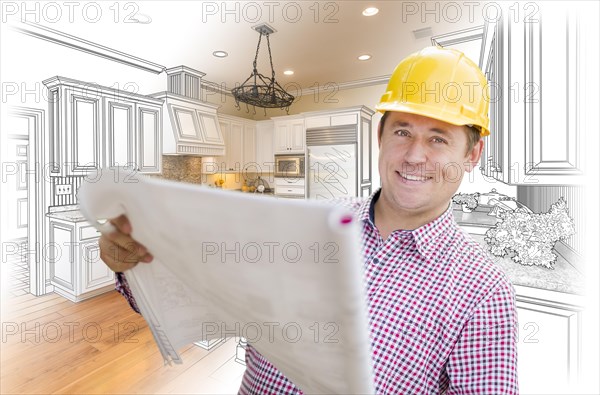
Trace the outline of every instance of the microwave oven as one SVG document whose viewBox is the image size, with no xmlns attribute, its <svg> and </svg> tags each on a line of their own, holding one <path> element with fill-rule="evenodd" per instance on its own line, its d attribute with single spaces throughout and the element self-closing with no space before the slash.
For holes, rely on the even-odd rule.
<svg viewBox="0 0 600 395">
<path fill-rule="evenodd" d="M 303 178 L 305 174 L 305 156 L 302 154 L 291 155 L 285 154 L 287 155 L 275 155 L 275 170 L 274 177 L 299 177 Z"/>
</svg>

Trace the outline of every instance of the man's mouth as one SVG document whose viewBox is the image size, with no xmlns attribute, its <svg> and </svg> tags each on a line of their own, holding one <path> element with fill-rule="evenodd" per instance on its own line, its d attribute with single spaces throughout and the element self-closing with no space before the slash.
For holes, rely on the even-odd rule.
<svg viewBox="0 0 600 395">
<path fill-rule="evenodd" d="M 429 180 L 433 178 L 431 177 L 427 177 L 418 175 L 403 173 L 397 172 L 398 175 L 404 179 L 409 181 L 424 182 Z"/>
</svg>

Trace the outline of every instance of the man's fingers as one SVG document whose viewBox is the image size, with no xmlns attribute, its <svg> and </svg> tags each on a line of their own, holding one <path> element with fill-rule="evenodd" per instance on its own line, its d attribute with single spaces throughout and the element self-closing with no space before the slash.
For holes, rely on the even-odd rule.
<svg viewBox="0 0 600 395">
<path fill-rule="evenodd" d="M 133 256 L 131 252 L 121 247 L 113 242 L 105 236 L 102 236 L 99 241 L 100 249 L 100 257 L 110 269 L 116 272 L 123 272 L 132 268 L 137 264 L 139 260 Z"/>
<path fill-rule="evenodd" d="M 121 216 L 111 219 L 110 221 L 121 233 L 130 234 L 132 230 L 131 224 L 130 223 L 126 215 L 121 215 Z"/>
</svg>

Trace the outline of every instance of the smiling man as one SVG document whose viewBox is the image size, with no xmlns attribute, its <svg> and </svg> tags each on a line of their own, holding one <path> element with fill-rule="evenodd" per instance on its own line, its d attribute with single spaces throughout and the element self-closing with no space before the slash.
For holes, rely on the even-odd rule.
<svg viewBox="0 0 600 395">
<path fill-rule="evenodd" d="M 514 290 L 507 278 L 481 247 L 459 228 L 452 215 L 451 198 L 456 192 L 465 173 L 472 171 L 479 161 L 484 144 L 480 137 L 489 134 L 487 83 L 484 75 L 475 64 L 458 51 L 431 47 L 409 56 L 398 65 L 377 108 L 384 113 L 379 125 L 379 169 L 382 187 L 366 200 L 349 199 L 341 203 L 353 207 L 362 227 L 362 249 L 364 260 L 364 283 L 369 315 L 374 382 L 377 394 L 460 394 L 497 395 L 518 393 L 516 356 L 517 328 Z M 239 394 L 299 394 L 303 393 L 249 343 L 246 354 L 247 367 Z M 118 230 L 100 238 L 101 257 L 113 271 L 120 272 L 153 258 L 130 237 L 131 227 L 124 216 L 111 221 Z M 118 288 L 136 309 L 123 274 L 119 273 Z"/>
</svg>

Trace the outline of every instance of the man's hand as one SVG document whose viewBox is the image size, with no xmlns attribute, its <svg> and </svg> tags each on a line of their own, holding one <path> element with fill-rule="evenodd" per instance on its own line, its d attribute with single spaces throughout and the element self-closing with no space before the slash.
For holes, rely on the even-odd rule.
<svg viewBox="0 0 600 395">
<path fill-rule="evenodd" d="M 144 246 L 135 241 L 130 235 L 132 230 L 131 224 L 124 214 L 118 217 L 111 219 L 110 223 L 114 225 L 116 230 L 110 233 L 102 235 L 99 240 L 100 257 L 113 272 L 123 272 L 134 267 L 139 262 L 150 263 L 153 258 Z"/>
</svg>

